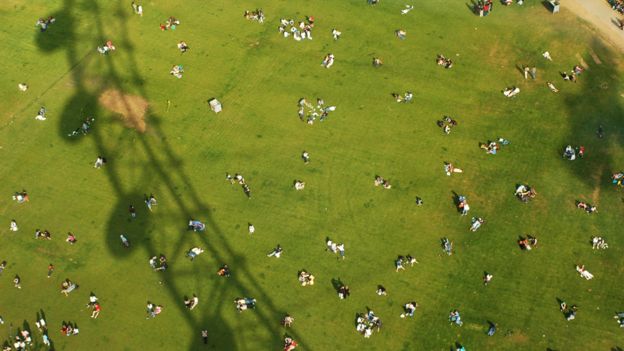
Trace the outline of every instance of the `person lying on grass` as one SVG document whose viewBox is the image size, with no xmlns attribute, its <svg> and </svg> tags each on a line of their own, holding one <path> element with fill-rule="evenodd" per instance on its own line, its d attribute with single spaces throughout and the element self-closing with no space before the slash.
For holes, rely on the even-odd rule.
<svg viewBox="0 0 624 351">
<path fill-rule="evenodd" d="M 582 201 L 578 201 L 577 200 L 576 205 L 577 208 L 585 210 L 587 214 L 591 214 L 597 212 L 597 207 L 595 206 Z"/>
<path fill-rule="evenodd" d="M 95 118 L 91 117 L 87 117 L 80 127 L 79 127 L 72 132 L 67 135 L 70 136 L 85 135 L 90 131 L 91 127 L 95 120 Z"/>
<path fill-rule="evenodd" d="M 509 98 L 512 98 L 519 94 L 520 90 L 520 88 L 513 86 L 512 87 L 506 88 L 503 92 L 504 95 Z"/>
<path fill-rule="evenodd" d="M 529 251 L 536 247 L 538 243 L 538 239 L 535 237 L 531 235 L 527 235 L 527 237 L 522 237 L 518 240 L 518 244 L 521 249 Z"/>
<path fill-rule="evenodd" d="M 236 298 L 235 301 L 234 301 L 238 312 L 242 312 L 248 309 L 252 309 L 255 308 L 256 304 L 256 299 L 252 298 L 248 298 L 246 297 L 244 298 Z"/>
<path fill-rule="evenodd" d="M 444 164 L 444 169 L 447 176 L 451 176 L 452 173 L 463 173 L 463 170 L 458 168 L 454 167 L 452 163 L 446 162 Z"/>
</svg>

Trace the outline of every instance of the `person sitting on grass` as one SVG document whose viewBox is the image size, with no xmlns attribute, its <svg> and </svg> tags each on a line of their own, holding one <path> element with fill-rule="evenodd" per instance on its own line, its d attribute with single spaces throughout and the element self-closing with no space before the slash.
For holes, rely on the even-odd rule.
<svg viewBox="0 0 624 351">
<path fill-rule="evenodd" d="M 291 327 L 293 322 L 294 322 L 294 317 L 293 317 L 288 314 L 286 314 L 282 319 L 280 322 L 280 324 L 286 328 Z"/>
<path fill-rule="evenodd" d="M 530 186 L 521 184 L 522 185 L 518 185 L 514 194 L 520 201 L 527 203 L 537 195 L 536 191 L 531 187 Z"/>
<path fill-rule="evenodd" d="M 72 245 L 76 243 L 77 241 L 77 240 L 74 234 L 70 232 L 68 232 L 67 235 L 66 242 L 70 243 Z"/>
<path fill-rule="evenodd" d="M 35 25 L 35 27 L 40 27 L 40 31 L 43 32 L 44 32 L 47 30 L 48 26 L 54 23 L 55 23 L 56 19 L 54 17 L 50 16 L 47 19 L 41 18 L 38 19 Z"/>
<path fill-rule="evenodd" d="M 573 72 L 570 74 L 569 74 L 566 72 L 560 72 L 560 74 L 564 81 L 569 81 L 576 82 L 577 78 L 575 73 Z"/>
<path fill-rule="evenodd" d="M 378 285 L 376 292 L 377 295 L 380 296 L 387 296 L 387 292 L 385 288 L 385 287 L 381 286 L 383 285 Z"/>
<path fill-rule="evenodd" d="M 453 247 L 453 242 L 448 239 L 449 238 L 442 238 L 442 244 L 443 250 L 448 256 L 452 255 Z"/>
<path fill-rule="evenodd" d="M 184 72 L 183 66 L 181 65 L 174 65 L 169 73 L 179 79 L 181 79 Z"/>
<path fill-rule="evenodd" d="M 224 264 L 218 271 L 217 273 L 219 276 L 226 277 L 230 277 L 230 270 L 227 264 Z"/>
<path fill-rule="evenodd" d="M 607 245 L 606 240 L 601 237 L 593 237 L 592 240 L 592 249 L 603 249 L 603 250 L 608 248 L 608 243 Z"/>
<path fill-rule="evenodd" d="M 403 29 L 399 29 L 395 31 L 395 35 L 398 36 L 396 37 L 402 40 L 406 39 L 406 31 Z"/>
<path fill-rule="evenodd" d="M 449 116 L 444 116 L 442 120 L 439 120 L 435 123 L 439 126 L 438 127 L 442 128 L 443 133 L 446 135 L 450 134 L 452 128 L 456 126 L 457 126 L 457 121 L 452 118 Z"/>
<path fill-rule="evenodd" d="M 149 197 L 145 196 L 145 202 L 147 207 L 151 212 L 152 210 L 152 208 L 158 204 L 156 199 L 154 195 L 152 194 L 151 193 Z"/>
<path fill-rule="evenodd" d="M 70 295 L 68 294 L 79 287 L 79 286 L 68 279 L 65 279 L 62 284 L 61 287 L 61 293 L 62 293 L 66 296 Z"/>
<path fill-rule="evenodd" d="M 390 189 L 391 187 L 390 183 L 386 180 L 380 176 L 375 176 L 374 183 L 375 186 L 379 186 L 382 185 L 384 189 Z"/>
<path fill-rule="evenodd" d="M 624 312 L 617 312 L 614 317 L 617 321 L 620 327 L 623 328 L 624 328 Z"/>
<path fill-rule="evenodd" d="M 176 28 L 180 23 L 180 21 L 174 17 L 172 16 L 166 20 L 165 28 L 168 29 L 175 30 Z"/>
<path fill-rule="evenodd" d="M 341 299 L 345 299 L 349 297 L 350 295 L 350 291 L 349 287 L 345 285 L 341 285 L 338 289 L 338 297 Z"/>
<path fill-rule="evenodd" d="M 335 58 L 333 54 L 329 53 L 324 58 L 321 65 L 322 66 L 326 68 L 330 68 L 334 63 Z"/>
<path fill-rule="evenodd" d="M 378 58 L 379 57 L 374 57 L 372 61 L 372 63 L 373 67 L 378 68 L 382 66 L 383 64 L 383 63 L 382 59 Z"/>
<path fill-rule="evenodd" d="M 294 182 L 294 186 L 295 190 L 300 191 L 298 190 L 303 190 L 305 187 L 305 182 L 304 182 L 300 180 L 295 180 Z"/>
<path fill-rule="evenodd" d="M 578 309 L 576 305 L 573 305 L 568 308 L 567 304 L 564 301 L 560 303 L 560 309 L 567 321 L 574 320 Z"/>
<path fill-rule="evenodd" d="M 493 275 L 486 272 L 484 275 L 483 280 L 485 286 L 487 286 L 491 281 L 493 277 Z"/>
<path fill-rule="evenodd" d="M 624 172 L 617 172 L 612 175 L 612 183 L 617 185 L 619 186 L 623 186 L 624 176 Z"/>
<path fill-rule="evenodd" d="M 36 230 L 35 235 L 36 238 L 40 238 L 46 240 L 51 240 L 51 233 L 47 230 L 42 231 Z"/>
<path fill-rule="evenodd" d="M 299 272 L 298 279 L 301 285 L 303 286 L 314 285 L 314 281 L 315 279 L 314 275 L 313 275 L 308 272 L 304 270 L 303 270 Z"/>
<path fill-rule="evenodd" d="M 460 314 L 458 310 L 454 310 L 450 312 L 449 317 L 449 321 L 453 324 L 457 325 L 458 326 L 462 326 L 463 324 Z"/>
<path fill-rule="evenodd" d="M 444 57 L 442 54 L 438 54 L 436 59 L 436 63 L 441 66 L 442 66 L 446 69 L 448 69 L 452 68 L 453 64 L 453 61 Z"/>
<path fill-rule="evenodd" d="M 184 303 L 186 308 L 190 309 L 188 310 L 193 310 L 198 304 L 198 297 L 194 294 L 193 293 L 193 297 L 189 299 L 190 298 L 185 298 Z"/>
<path fill-rule="evenodd" d="M 401 318 L 409 317 L 413 317 L 415 311 L 418 306 L 418 304 L 414 301 L 406 303 L 403 307 L 404 311 L 405 312 L 400 315 Z"/>
<path fill-rule="evenodd" d="M 400 270 L 405 270 L 404 266 L 403 265 L 404 261 L 404 257 L 399 255 L 395 261 L 395 271 L 397 272 Z"/>
<path fill-rule="evenodd" d="M 564 158 L 572 161 L 576 159 L 576 152 L 572 146 L 568 144 L 564 150 L 563 157 Z"/>
<path fill-rule="evenodd" d="M 461 215 L 463 216 L 467 215 L 470 209 L 470 207 L 465 196 L 461 195 L 458 195 L 457 198 L 457 207 Z"/>
<path fill-rule="evenodd" d="M 257 9 L 254 11 L 250 11 L 246 10 L 244 13 L 244 17 L 248 20 L 254 20 L 260 22 L 258 23 L 263 23 L 265 18 L 265 16 L 262 10 L 263 9 Z"/>
<path fill-rule="evenodd" d="M 183 53 L 187 52 L 189 49 L 189 47 L 185 41 L 180 41 L 177 45 L 178 49 Z"/>
<path fill-rule="evenodd" d="M 101 54 L 107 54 L 112 51 L 115 51 L 116 49 L 117 48 L 113 45 L 112 41 L 108 40 L 104 45 L 100 47 L 100 46 L 97 47 L 97 51 Z"/>
</svg>

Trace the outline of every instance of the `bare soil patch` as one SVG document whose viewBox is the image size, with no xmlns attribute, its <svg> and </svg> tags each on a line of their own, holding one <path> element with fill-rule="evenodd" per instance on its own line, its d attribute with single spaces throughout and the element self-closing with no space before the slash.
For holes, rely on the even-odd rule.
<svg viewBox="0 0 624 351">
<path fill-rule="evenodd" d="M 147 127 L 146 120 L 146 114 L 149 104 L 144 98 L 134 95 L 128 95 L 114 89 L 110 89 L 103 92 L 98 99 L 99 103 L 107 109 L 117 114 L 124 126 L 134 129 L 141 133 L 145 132 Z"/>
</svg>

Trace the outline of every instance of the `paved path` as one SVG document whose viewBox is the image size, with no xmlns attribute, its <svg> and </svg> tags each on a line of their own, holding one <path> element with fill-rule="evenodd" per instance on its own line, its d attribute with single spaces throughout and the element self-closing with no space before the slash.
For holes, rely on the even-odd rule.
<svg viewBox="0 0 624 351">
<path fill-rule="evenodd" d="M 606 40 L 612 46 L 622 52 L 624 52 L 624 32 L 616 24 L 622 16 L 617 12 L 612 9 L 606 0 L 560 0 L 562 11 L 568 10 L 593 25 L 602 38 Z"/>
</svg>

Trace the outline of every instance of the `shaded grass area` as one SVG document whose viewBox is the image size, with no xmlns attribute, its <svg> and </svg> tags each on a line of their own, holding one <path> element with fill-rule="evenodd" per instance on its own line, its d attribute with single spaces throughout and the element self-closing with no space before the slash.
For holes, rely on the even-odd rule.
<svg viewBox="0 0 624 351">
<path fill-rule="evenodd" d="M 573 17 L 546 14 L 539 4 L 505 8 L 499 5 L 489 18 L 475 18 L 462 3 L 420 2 L 408 16 L 400 16 L 398 4 L 368 7 L 361 1 L 319 4 L 273 1 L 263 7 L 268 17 L 264 26 L 242 19 L 242 10 L 255 8 L 256 3 L 196 2 L 145 5 L 145 17 L 133 16 L 127 5 L 66 0 L 25 5 L 9 1 L 0 10 L 12 17 L 0 34 L 15 49 L 0 53 L 7 65 L 9 82 L 0 88 L 2 159 L 2 219 L 17 218 L 21 228 L 17 234 L 4 229 L 0 255 L 10 263 L 1 280 L 6 293 L 0 296 L 6 332 L 44 309 L 57 349 L 201 348 L 200 329 L 210 330 L 209 349 L 268 349 L 280 347 L 284 332 L 293 336 L 307 349 L 423 349 L 442 350 L 459 341 L 470 349 L 609 349 L 623 343 L 612 313 L 621 307 L 621 238 L 617 236 L 621 198 L 607 180 L 621 156 L 619 57 L 600 44 Z M 147 133 L 125 129 L 114 116 L 96 103 L 99 94 L 112 87 L 150 100 Z M 296 118 L 296 100 L 320 96 L 339 109 L 325 122 L 308 127 Z M 315 15 L 314 40 L 300 43 L 280 38 L 275 27 L 279 17 L 302 17 Z M 383 331 L 366 341 L 354 331 L 354 315 L 369 306 L 384 320 Z M 451 191 L 468 195 L 473 213 L 488 220 L 478 233 L 468 233 L 469 219 L 456 215 Z M 558 73 L 577 64 L 576 52 L 591 65 L 576 84 L 561 82 Z M 514 185 L 523 181 L 538 187 L 539 197 L 527 206 L 513 199 Z M 588 158 L 571 164 L 560 159 L 560 149 L 569 143 L 586 145 Z M 97 117 L 93 133 L 78 140 L 65 137 L 88 113 Z M 477 143 L 502 136 L 513 142 L 497 156 L 485 156 Z M 225 172 L 244 174 L 254 193 L 251 200 L 224 179 Z M 325 236 L 347 244 L 347 260 L 339 261 L 323 250 Z M 99 296 L 104 307 L 100 319 L 91 321 L 83 307 L 91 290 Z M 160 252 L 170 257 L 171 270 L 160 275 L 150 271 L 147 260 Z M 240 295 L 258 298 L 258 310 L 236 314 L 232 300 Z M 40 15 L 55 14 L 58 20 L 44 35 L 27 29 Z M 518 250 L 516 238 L 529 232 L 539 236 L 540 248 L 529 253 Z M 421 263 L 401 274 L 393 272 L 393 258 L 410 253 Z M 568 323 L 558 311 L 557 297 L 580 307 L 578 319 Z M 82 335 L 65 339 L 54 330 L 64 320 L 78 321 Z M 459 126 L 447 137 L 434 124 L 444 113 L 458 118 Z M 415 299 L 421 305 L 413 321 L 398 318 L 402 304 Z M 572 206 L 577 198 L 599 204 L 599 214 L 589 217 Z M 166 306 L 163 315 L 146 322 L 143 309 L 147 300 Z M 314 288 L 299 287 L 295 273 L 304 268 L 318 277 Z M 351 287 L 352 298 L 338 301 L 331 279 L 339 279 Z M 612 247 L 605 252 L 592 252 L 588 240 L 600 232 Z M 66 276 L 82 286 L 66 299 L 56 291 Z M 515 66 L 525 64 L 537 65 L 538 81 L 524 81 Z M 9 201 L 9 194 L 25 187 L 33 200 L 22 207 Z M 394 104 L 389 93 L 414 90 L 415 104 Z M 589 283 L 575 276 L 574 264 L 584 263 L 598 277 Z M 189 217 L 208 222 L 204 235 L 184 231 Z M 157 25 L 173 14 L 183 22 L 176 31 L 160 32 Z M 458 308 L 466 322 L 461 329 L 447 325 L 447 311 Z M 110 38 L 119 49 L 108 57 L 100 57 L 94 49 Z M 453 161 L 466 172 L 447 179 L 442 171 L 443 161 Z M 31 233 L 40 226 L 54 232 L 52 242 L 35 242 Z M 157 195 L 160 204 L 151 215 L 142 206 L 143 193 Z M 201 305 L 191 313 L 183 308 L 182 296 L 197 293 Z M 204 102 L 214 95 L 224 102 L 224 112 L 214 116 Z M 442 70 L 433 61 L 440 52 L 456 61 L 453 70 Z M 456 255 L 447 258 L 439 246 L 441 236 L 455 241 Z M 390 179 L 394 189 L 386 191 L 371 186 L 376 173 Z M 50 110 L 50 120 L 38 124 L 31 118 L 42 103 Z M 506 100 L 499 91 L 512 84 L 523 89 L 517 99 Z M 296 318 L 293 330 L 284 331 L 277 323 L 286 311 Z M 183 64 L 187 73 L 181 81 L 166 74 L 172 64 Z M 183 255 L 193 245 L 207 250 L 191 264 Z M 320 68 L 320 60 L 329 51 L 338 59 L 330 71 Z M 232 266 L 233 276 L 227 281 L 214 274 L 223 262 Z M 264 257 L 278 242 L 286 249 L 279 261 Z M 98 172 L 90 164 L 101 153 L 111 161 Z M 62 241 L 65 231 L 76 232 L 79 243 L 71 247 Z M 139 209 L 139 220 L 129 223 L 126 207 L 132 203 Z M 174 46 L 180 39 L 188 42 L 192 51 L 181 56 Z M 24 289 L 12 291 L 10 279 L 15 274 L 22 276 Z M 126 233 L 134 245 L 128 251 L 119 246 L 120 233 Z M 486 335 L 488 319 L 498 324 L 499 332 L 490 339 Z M 27 94 L 18 95 L 14 87 L 21 80 L 32 85 Z M 400 27 L 408 30 L 408 40 L 396 41 L 392 32 Z M 294 178 L 307 181 L 303 193 L 291 190 Z M 298 157 L 304 148 L 312 154 L 312 164 L 304 165 Z M 495 274 L 491 286 L 482 287 L 483 270 Z M 385 66 L 376 70 L 369 65 L 373 56 L 383 57 Z M 374 295 L 377 283 L 389 289 L 386 299 Z M 544 85 L 550 79 L 563 91 L 555 96 Z M 341 40 L 333 43 L 330 33 L 334 26 L 344 32 Z M 599 123 L 605 126 L 606 138 L 598 141 L 594 134 Z M 50 260 L 58 267 L 52 279 L 44 278 Z M 252 238 L 246 232 L 247 221 L 258 229 Z M 595 51 L 604 63 L 594 64 L 589 51 Z M 424 207 L 413 206 L 415 195 L 424 198 Z M 556 61 L 541 59 L 547 49 Z"/>
</svg>

